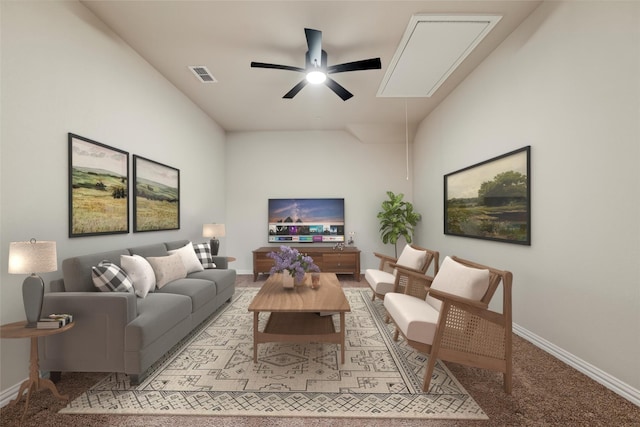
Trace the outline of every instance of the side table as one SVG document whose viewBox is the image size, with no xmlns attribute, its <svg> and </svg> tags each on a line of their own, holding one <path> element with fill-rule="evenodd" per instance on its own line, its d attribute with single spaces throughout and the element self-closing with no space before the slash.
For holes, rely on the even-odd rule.
<svg viewBox="0 0 640 427">
<path fill-rule="evenodd" d="M 31 338 L 30 359 L 30 367 L 29 378 L 22 383 L 20 387 L 16 398 L 9 403 L 15 405 L 21 398 L 25 390 L 27 390 L 25 407 L 22 418 L 26 415 L 32 390 L 39 391 L 43 389 L 49 389 L 57 398 L 65 400 L 69 399 L 68 395 L 61 395 L 58 391 L 55 385 L 50 379 L 40 378 L 38 352 L 38 338 L 61 333 L 67 331 L 75 326 L 75 322 L 70 323 L 61 328 L 55 329 L 48 329 L 26 328 L 27 321 L 23 321 L 2 325 L 0 328 L 0 338 Z"/>
</svg>

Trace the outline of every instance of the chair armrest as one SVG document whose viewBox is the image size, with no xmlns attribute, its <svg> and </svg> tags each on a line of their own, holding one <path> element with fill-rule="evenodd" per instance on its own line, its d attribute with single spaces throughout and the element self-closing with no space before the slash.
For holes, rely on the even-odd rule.
<svg viewBox="0 0 640 427">
<path fill-rule="evenodd" d="M 377 257 L 381 259 L 389 260 L 395 262 L 397 259 L 388 255 L 376 252 L 373 252 L 373 254 Z"/>
<path fill-rule="evenodd" d="M 457 306 L 465 306 L 472 307 L 478 309 L 485 310 L 488 308 L 488 304 L 479 301 L 466 298 L 439 290 L 429 288 L 427 293 L 431 296 L 444 302 L 449 302 Z"/>
<path fill-rule="evenodd" d="M 394 268 L 398 271 L 399 274 L 407 274 L 420 275 L 424 276 L 424 273 L 420 270 L 414 269 L 410 267 L 400 265 L 395 263 L 391 263 L 390 266 Z"/>
<path fill-rule="evenodd" d="M 389 264 L 389 265 L 396 262 L 397 260 L 398 259 L 387 255 L 375 252 L 374 251 L 373 255 L 380 259 L 379 270 L 383 271 L 387 271 L 386 267 L 385 269 L 385 264 Z"/>
</svg>

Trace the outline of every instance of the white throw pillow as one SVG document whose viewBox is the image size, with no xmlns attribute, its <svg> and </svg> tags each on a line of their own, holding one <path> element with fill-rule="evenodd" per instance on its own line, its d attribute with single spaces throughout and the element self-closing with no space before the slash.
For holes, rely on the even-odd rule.
<svg viewBox="0 0 640 427">
<path fill-rule="evenodd" d="M 152 267 L 156 278 L 156 287 L 161 288 L 168 283 L 174 280 L 186 277 L 187 271 L 178 252 L 170 255 L 162 257 L 148 257 L 147 260 Z"/>
<path fill-rule="evenodd" d="M 141 298 L 145 298 L 148 293 L 156 286 L 156 279 L 154 271 L 152 267 L 146 259 L 139 255 L 128 256 L 126 255 L 121 255 L 120 262 L 122 267 L 132 280 L 136 295 Z"/>
<path fill-rule="evenodd" d="M 427 252 L 423 250 L 419 250 L 415 249 L 408 244 L 407 244 L 403 250 L 401 254 L 396 263 L 396 264 L 417 270 L 421 270 L 425 264 L 427 256 Z"/>
<path fill-rule="evenodd" d="M 168 251 L 169 254 L 178 254 L 182 260 L 184 267 L 186 268 L 187 274 L 194 272 L 205 270 L 202 264 L 198 258 L 193 247 L 192 242 L 190 242 L 182 248 Z"/>
<path fill-rule="evenodd" d="M 457 262 L 447 256 L 440 267 L 438 272 L 431 285 L 431 288 L 466 298 L 478 301 L 483 297 L 489 287 L 490 273 L 488 269 L 479 269 L 468 267 Z M 442 301 L 427 295 L 426 302 L 439 311 L 442 305 Z"/>
</svg>

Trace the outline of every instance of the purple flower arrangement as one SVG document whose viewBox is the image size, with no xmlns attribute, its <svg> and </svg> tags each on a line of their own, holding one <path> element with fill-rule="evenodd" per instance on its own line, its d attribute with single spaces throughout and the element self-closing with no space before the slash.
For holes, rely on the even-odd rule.
<svg viewBox="0 0 640 427">
<path fill-rule="evenodd" d="M 280 246 L 280 250 L 268 253 L 267 256 L 274 259 L 275 265 L 270 269 L 270 274 L 288 272 L 298 282 L 302 282 L 306 272 L 319 272 L 320 270 L 311 257 L 300 253 L 297 249 L 287 246 Z"/>
</svg>

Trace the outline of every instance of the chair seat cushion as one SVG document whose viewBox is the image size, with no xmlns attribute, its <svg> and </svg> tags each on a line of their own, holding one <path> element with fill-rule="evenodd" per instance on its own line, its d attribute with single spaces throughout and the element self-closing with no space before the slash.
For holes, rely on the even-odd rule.
<svg viewBox="0 0 640 427">
<path fill-rule="evenodd" d="M 193 314 L 214 299 L 217 293 L 217 289 L 216 284 L 212 281 L 194 278 L 181 278 L 170 282 L 160 289 L 155 292 L 160 293 L 165 293 L 183 295 L 188 296 L 191 300 L 191 310 Z"/>
<path fill-rule="evenodd" d="M 384 302 L 384 306 L 390 316 L 398 328 L 408 339 L 427 344 L 432 344 L 434 338 L 439 316 L 439 312 L 423 300 L 412 296 L 398 293 L 388 293 L 385 297 Z"/>
<path fill-rule="evenodd" d="M 395 281 L 395 276 L 391 273 L 375 269 L 366 269 L 365 272 L 365 278 L 369 285 L 376 294 L 383 295 L 387 293 L 392 291 Z"/>
</svg>

